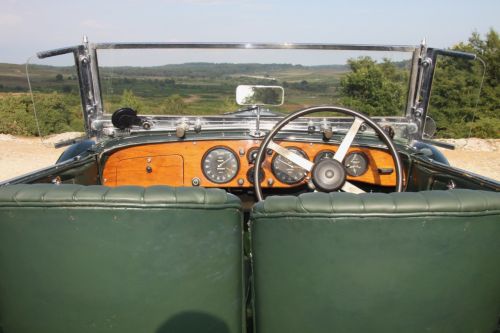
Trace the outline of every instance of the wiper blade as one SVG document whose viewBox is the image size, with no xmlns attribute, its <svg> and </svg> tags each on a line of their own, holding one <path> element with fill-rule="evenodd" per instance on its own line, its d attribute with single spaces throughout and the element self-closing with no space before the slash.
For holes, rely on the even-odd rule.
<svg viewBox="0 0 500 333">
<path fill-rule="evenodd" d="M 227 112 L 223 114 L 225 115 L 235 115 L 251 111 L 257 110 L 258 108 L 257 106 L 254 106 L 243 109 L 240 109 L 236 111 L 231 112 Z"/>
<path fill-rule="evenodd" d="M 243 109 L 233 112 L 224 113 L 224 115 L 231 115 L 250 116 L 256 116 L 257 114 L 256 110 L 258 110 L 258 107 L 248 107 L 250 108 Z M 283 116 L 283 114 L 278 112 L 272 111 L 268 109 L 260 109 L 260 116 L 263 117 L 279 117 Z"/>
</svg>

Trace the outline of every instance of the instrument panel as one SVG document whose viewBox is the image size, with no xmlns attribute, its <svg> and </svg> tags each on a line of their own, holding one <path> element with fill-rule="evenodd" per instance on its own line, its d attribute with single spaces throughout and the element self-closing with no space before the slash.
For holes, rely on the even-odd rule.
<svg viewBox="0 0 500 333">
<path fill-rule="evenodd" d="M 153 185 L 194 186 L 236 188 L 252 187 L 254 180 L 254 162 L 261 140 L 207 140 L 205 141 L 190 141 L 150 144 L 122 148 L 109 154 L 102 171 L 102 184 L 109 186 L 132 185 L 149 186 Z M 382 186 L 395 186 L 396 180 L 394 163 L 390 154 L 385 149 L 352 146 L 344 159 L 344 165 L 347 175 L 347 179 Z M 309 180 L 309 173 L 284 157 L 268 149 L 259 174 L 259 179 L 263 188 L 288 188 L 302 185 Z M 315 163 L 326 158 L 332 158 L 339 145 L 324 143 L 313 143 L 289 141 L 275 141 L 281 146 Z"/>
</svg>

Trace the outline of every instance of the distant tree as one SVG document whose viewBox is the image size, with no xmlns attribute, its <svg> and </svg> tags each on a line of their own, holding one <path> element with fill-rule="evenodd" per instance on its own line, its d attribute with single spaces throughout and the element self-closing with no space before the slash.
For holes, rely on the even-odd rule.
<svg viewBox="0 0 500 333">
<path fill-rule="evenodd" d="M 61 74 L 57 74 L 55 78 L 56 78 L 56 81 L 63 81 L 63 75 Z"/>
<path fill-rule="evenodd" d="M 36 132 L 32 133 L 29 129 L 32 124 L 34 129 L 35 122 L 34 118 L 29 109 L 30 104 L 28 99 L 22 99 L 18 96 L 12 94 L 8 94 L 0 99 L 0 113 L 2 120 L 0 123 L 0 133 L 3 133 L 17 135 L 36 135 Z M 31 124 L 29 123 L 31 119 Z"/>
<path fill-rule="evenodd" d="M 123 92 L 120 102 L 120 106 L 123 107 L 128 107 L 133 109 L 138 113 L 142 112 L 144 108 L 144 104 L 140 101 L 138 97 L 135 96 L 132 90 L 127 90 L 126 88 Z"/>
<path fill-rule="evenodd" d="M 480 61 L 471 61 L 447 57 L 439 57 L 437 63 L 429 109 L 429 114 L 436 122 L 438 126 L 437 137 L 466 137 L 470 136 L 500 138 L 500 88 L 498 84 L 500 79 L 500 41 L 498 33 L 492 29 L 486 35 L 484 41 L 477 32 L 472 34 L 467 43 L 460 43 L 451 48 L 456 50 L 475 53 L 485 61 L 486 69 L 483 87 L 478 101 L 479 90 L 484 69 Z"/>
<path fill-rule="evenodd" d="M 340 86 L 341 102 L 348 107 L 356 109 L 371 115 L 393 115 L 402 114 L 404 108 L 406 87 L 407 81 L 405 71 L 398 69 L 392 61 L 385 59 L 382 63 L 378 63 L 370 57 L 360 57 L 360 58 L 347 60 L 351 71 L 341 79 Z"/>
</svg>

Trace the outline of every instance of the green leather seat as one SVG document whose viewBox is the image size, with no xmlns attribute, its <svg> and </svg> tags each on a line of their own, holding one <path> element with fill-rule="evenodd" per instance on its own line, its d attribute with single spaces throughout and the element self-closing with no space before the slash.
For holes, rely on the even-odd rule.
<svg viewBox="0 0 500 333">
<path fill-rule="evenodd" d="M 242 216 L 239 199 L 221 190 L 208 190 L 200 188 L 173 188 L 161 186 L 147 188 L 135 187 L 109 188 L 102 186 L 54 185 L 41 184 L 37 185 L 15 185 L 0 188 L 0 333 L 78 332 L 239 332 L 243 331 L 242 240 Z"/>
<path fill-rule="evenodd" d="M 280 332 L 342 332 L 383 332 L 490 333 L 494 331 L 500 314 L 500 192 L 458 190 L 388 194 L 310 193 L 295 197 L 270 197 L 255 206 L 251 215 L 251 229 L 254 271 L 255 323 L 257 333 Z"/>
</svg>

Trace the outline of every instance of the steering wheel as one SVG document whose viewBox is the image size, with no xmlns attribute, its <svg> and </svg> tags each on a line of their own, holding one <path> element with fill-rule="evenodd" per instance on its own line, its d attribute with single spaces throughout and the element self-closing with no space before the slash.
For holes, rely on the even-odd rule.
<svg viewBox="0 0 500 333">
<path fill-rule="evenodd" d="M 387 146 L 394 161 L 396 172 L 396 181 L 395 192 L 401 192 L 403 187 L 402 174 L 402 164 L 398 153 L 394 144 L 388 134 L 375 122 L 367 116 L 362 113 L 346 108 L 334 106 L 318 106 L 297 111 L 289 115 L 276 124 L 272 130 L 266 135 L 261 144 L 255 159 L 254 179 L 259 180 L 259 172 L 266 150 L 270 149 L 294 163 L 303 169 L 311 173 L 311 179 L 318 190 L 325 192 L 330 192 L 338 190 L 354 193 L 363 193 L 364 191 L 346 180 L 346 172 L 342 163 L 355 137 L 363 122 L 371 126 Z M 291 121 L 303 116 L 313 113 L 326 111 L 331 112 L 339 112 L 354 117 L 354 121 L 342 141 L 338 149 L 335 153 L 333 159 L 324 159 L 316 163 L 314 163 L 303 157 L 283 147 L 272 141 L 278 132 Z M 263 196 L 260 181 L 254 181 L 255 193 L 258 201 L 263 201 Z"/>
</svg>

